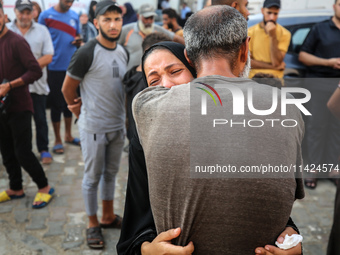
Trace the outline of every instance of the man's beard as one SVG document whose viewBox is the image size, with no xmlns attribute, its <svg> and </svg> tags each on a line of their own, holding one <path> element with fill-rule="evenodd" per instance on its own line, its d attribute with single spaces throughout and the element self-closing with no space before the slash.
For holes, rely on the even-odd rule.
<svg viewBox="0 0 340 255">
<path fill-rule="evenodd" d="M 270 20 L 266 21 L 263 17 L 264 26 L 265 25 L 269 22 L 273 22 L 276 26 L 276 22 L 274 20 Z"/>
<path fill-rule="evenodd" d="M 169 29 L 173 31 L 174 26 L 173 25 L 171 22 L 167 24 L 168 28 Z"/>
<path fill-rule="evenodd" d="M 21 28 L 26 28 L 30 27 L 31 23 L 32 22 L 28 22 L 24 23 L 26 22 L 22 22 L 18 20 L 17 21 L 19 24 Z"/>
<path fill-rule="evenodd" d="M 140 30 L 144 35 L 148 35 L 152 33 L 154 30 L 154 23 L 151 23 L 153 24 L 149 27 L 146 27 L 142 21 L 140 19 L 138 22 L 138 26 Z"/>
<path fill-rule="evenodd" d="M 70 7 L 61 3 L 59 4 L 61 5 L 59 5 L 62 11 L 67 12 L 70 8 Z"/>
<path fill-rule="evenodd" d="M 111 42 L 114 42 L 119 40 L 121 33 L 116 37 L 112 37 L 114 38 L 108 36 L 102 29 L 99 25 L 99 29 L 101 33 L 101 34 L 103 37 L 105 39 Z"/>
<path fill-rule="evenodd" d="M 248 78 L 249 76 L 250 71 L 251 67 L 251 62 L 250 51 L 248 51 L 248 55 L 246 63 L 243 70 L 239 75 L 240 78 Z"/>
</svg>

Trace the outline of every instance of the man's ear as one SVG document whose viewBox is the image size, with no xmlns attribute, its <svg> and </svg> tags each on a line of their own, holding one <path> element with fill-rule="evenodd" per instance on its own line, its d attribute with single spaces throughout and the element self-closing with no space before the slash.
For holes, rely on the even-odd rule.
<svg viewBox="0 0 340 255">
<path fill-rule="evenodd" d="M 184 49 L 184 54 L 186 59 L 190 65 L 191 67 L 195 68 L 194 64 L 193 63 L 188 57 L 186 49 Z"/>
<path fill-rule="evenodd" d="M 232 2 L 232 4 L 230 6 L 236 9 L 237 9 L 238 3 L 239 2 L 236 1 Z"/>
<path fill-rule="evenodd" d="M 246 63 L 248 58 L 249 47 L 249 43 L 251 38 L 249 37 L 247 37 L 246 41 L 242 44 L 241 49 L 240 60 L 242 63 Z"/>
<path fill-rule="evenodd" d="M 94 26 L 98 29 L 96 30 L 99 30 L 99 27 L 97 18 L 95 18 L 94 20 L 93 18 L 93 22 Z"/>
<path fill-rule="evenodd" d="M 263 16 L 264 14 L 264 8 L 261 8 L 261 12 Z"/>
</svg>

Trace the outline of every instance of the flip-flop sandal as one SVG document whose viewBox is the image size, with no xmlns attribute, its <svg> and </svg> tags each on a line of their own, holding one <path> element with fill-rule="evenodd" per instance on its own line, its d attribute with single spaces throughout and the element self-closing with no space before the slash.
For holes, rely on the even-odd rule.
<svg viewBox="0 0 340 255">
<path fill-rule="evenodd" d="M 100 226 L 96 226 L 98 227 L 94 227 L 86 229 L 87 244 L 90 248 L 97 249 L 103 249 L 104 247 L 104 239 L 101 230 Z"/>
<path fill-rule="evenodd" d="M 80 139 L 79 138 L 75 138 L 71 141 L 65 141 L 66 143 L 78 146 L 82 145 L 80 143 Z"/>
<path fill-rule="evenodd" d="M 109 224 L 104 224 L 100 223 L 100 227 L 103 228 L 112 228 L 121 229 L 122 223 L 122 217 L 121 217 L 118 215 L 116 215 L 116 218 Z"/>
<path fill-rule="evenodd" d="M 64 152 L 64 148 L 62 144 L 58 144 L 54 146 L 53 149 L 53 153 L 58 154 L 63 154 Z"/>
<path fill-rule="evenodd" d="M 23 198 L 25 197 L 25 193 L 21 195 L 8 195 L 6 191 L 4 191 L 0 193 L 0 203 L 13 200 L 14 199 L 18 199 Z"/>
<path fill-rule="evenodd" d="M 51 164 L 53 159 L 52 160 L 52 156 L 49 152 L 45 151 L 41 153 L 41 155 L 40 160 L 41 160 L 43 164 Z M 49 159 L 51 160 L 48 160 Z"/>
<path fill-rule="evenodd" d="M 38 192 L 35 197 L 34 202 L 43 202 L 40 204 L 36 205 L 32 205 L 32 208 L 36 209 L 40 209 L 48 205 L 53 197 L 54 192 L 54 188 L 50 188 L 50 190 L 48 194 L 46 193 L 42 193 Z"/>
</svg>

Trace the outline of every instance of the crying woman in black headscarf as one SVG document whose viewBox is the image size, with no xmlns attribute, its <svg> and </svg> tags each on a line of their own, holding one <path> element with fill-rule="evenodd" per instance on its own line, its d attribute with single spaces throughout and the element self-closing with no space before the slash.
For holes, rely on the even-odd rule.
<svg viewBox="0 0 340 255">
<path fill-rule="evenodd" d="M 148 86 L 155 86 L 160 85 L 169 88 L 176 85 L 184 84 L 188 83 L 196 77 L 196 73 L 193 67 L 190 65 L 185 57 L 184 52 L 185 47 L 181 44 L 173 42 L 161 42 L 155 44 L 148 49 L 144 54 L 142 58 L 142 67 L 143 77 L 145 81 Z"/>
</svg>

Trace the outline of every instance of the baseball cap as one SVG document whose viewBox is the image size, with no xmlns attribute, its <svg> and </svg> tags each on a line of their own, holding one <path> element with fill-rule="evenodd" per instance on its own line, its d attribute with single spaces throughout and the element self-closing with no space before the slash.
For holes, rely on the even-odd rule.
<svg viewBox="0 0 340 255">
<path fill-rule="evenodd" d="M 275 7 L 281 8 L 281 1 L 279 0 L 265 0 L 263 6 L 264 8 L 268 8 Z"/>
<path fill-rule="evenodd" d="M 97 3 L 95 13 L 95 17 L 97 17 L 99 15 L 103 15 L 109 8 L 113 6 L 119 13 L 122 13 L 122 11 L 118 4 L 116 2 L 109 0 L 105 0 Z"/>
<path fill-rule="evenodd" d="M 140 6 L 138 13 L 144 17 L 146 18 L 149 17 L 153 16 L 157 16 L 156 11 L 155 13 L 155 8 L 150 4 L 144 4 Z"/>
<path fill-rule="evenodd" d="M 15 6 L 15 8 L 19 10 L 20 12 L 26 9 L 32 10 L 33 8 L 33 6 L 30 0 L 17 0 Z"/>
</svg>

